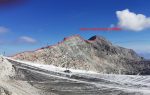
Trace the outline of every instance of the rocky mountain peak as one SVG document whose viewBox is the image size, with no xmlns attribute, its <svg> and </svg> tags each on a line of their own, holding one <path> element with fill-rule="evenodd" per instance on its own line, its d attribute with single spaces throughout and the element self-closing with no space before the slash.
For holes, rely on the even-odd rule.
<svg viewBox="0 0 150 95">
<path fill-rule="evenodd" d="M 103 37 L 98 35 L 95 35 L 88 39 L 89 40 L 99 40 L 97 39 L 101 40 L 99 39 L 103 40 L 107 40 Z"/>
<path fill-rule="evenodd" d="M 103 44 L 111 45 L 113 44 L 102 36 L 97 35 L 93 36 L 87 40 L 91 41 L 98 42 L 96 43 Z"/>
<path fill-rule="evenodd" d="M 51 64 L 56 66 L 69 68 L 78 69 L 95 71 L 99 72 L 110 73 L 132 73 L 134 69 L 133 67 L 128 67 L 133 64 L 129 64 L 126 62 L 131 61 L 139 61 L 143 59 L 138 55 L 133 50 L 124 48 L 123 47 L 115 46 L 109 41 L 104 38 L 105 37 L 98 36 L 94 36 L 87 40 L 85 40 L 81 37 L 79 35 L 75 35 L 70 37 L 64 38 L 64 40 L 55 45 L 51 46 L 50 46 L 47 48 L 42 48 L 32 52 L 26 52 L 20 53 L 12 57 L 13 58 L 21 60 L 31 61 L 36 63 L 47 64 Z"/>
</svg>

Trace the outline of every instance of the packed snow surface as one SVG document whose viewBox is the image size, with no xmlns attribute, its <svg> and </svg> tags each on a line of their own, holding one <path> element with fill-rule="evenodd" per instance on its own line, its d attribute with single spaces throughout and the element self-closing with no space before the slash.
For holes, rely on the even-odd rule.
<svg viewBox="0 0 150 95">
<path fill-rule="evenodd" d="M 1 57 L 3 61 L 1 61 L 0 66 L 0 72 L 1 70 L 0 79 L 0 87 L 3 88 L 1 91 L 0 95 L 150 95 L 150 76 L 130 75 L 124 75 L 108 74 L 104 74 L 91 71 L 77 70 L 70 69 L 68 70 L 71 72 L 64 72 L 68 69 L 54 66 L 52 65 L 45 65 L 36 63 L 20 61 L 12 59 L 8 57 Z M 3 80 L 5 79 L 1 78 L 5 76 L 9 76 L 7 80 Z M 5 94 L 1 94 L 3 90 L 4 93 L 5 91 Z"/>
</svg>

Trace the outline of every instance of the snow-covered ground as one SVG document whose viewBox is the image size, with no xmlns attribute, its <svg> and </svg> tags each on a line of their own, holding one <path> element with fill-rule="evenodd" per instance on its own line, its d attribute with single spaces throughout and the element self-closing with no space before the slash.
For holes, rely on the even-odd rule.
<svg viewBox="0 0 150 95">
<path fill-rule="evenodd" d="M 69 68 L 65 69 L 67 68 L 58 67 L 53 65 L 49 65 L 37 63 L 35 63 L 27 61 L 16 60 L 12 59 L 9 57 L 5 57 L 5 58 L 13 60 L 17 62 L 29 65 L 41 68 L 42 69 L 49 70 L 50 71 L 63 72 L 66 70 L 70 70 L 71 72 L 78 73 L 88 73 L 95 74 L 99 74 L 99 73 L 92 71 L 81 70 L 75 69 L 67 69 Z"/>
<path fill-rule="evenodd" d="M 43 76 L 43 79 L 49 79 L 47 80 L 41 81 L 36 84 L 36 85 L 41 86 L 41 84 L 47 87 L 46 83 L 44 82 L 48 82 L 48 87 L 54 90 L 57 90 L 57 94 L 60 95 L 150 95 L 150 76 L 130 75 L 126 75 L 106 74 L 101 74 L 96 72 L 90 71 L 79 70 L 69 69 L 72 72 L 68 73 L 65 73 L 66 68 L 57 67 L 52 65 L 45 65 L 36 63 L 21 61 L 12 59 L 8 57 L 3 57 L 5 58 L 13 61 L 18 63 L 24 65 L 22 66 L 20 65 L 19 69 L 20 68 L 23 70 L 29 71 L 33 73 L 31 77 L 33 77 L 37 78 L 36 80 L 41 77 L 37 76 L 40 75 L 48 77 L 49 78 L 44 78 Z M 37 73 L 37 75 L 33 75 L 35 74 L 34 73 Z M 32 68 L 29 67 L 32 66 Z M 34 68 L 35 66 L 36 68 L 36 69 Z M 62 93 L 64 94 L 59 94 Z"/>
</svg>

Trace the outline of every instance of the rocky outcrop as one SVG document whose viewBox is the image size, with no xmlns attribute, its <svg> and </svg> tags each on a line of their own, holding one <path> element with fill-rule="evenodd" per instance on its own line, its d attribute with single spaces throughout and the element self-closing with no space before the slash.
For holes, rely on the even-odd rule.
<svg viewBox="0 0 150 95">
<path fill-rule="evenodd" d="M 79 35 L 78 35 L 67 38 L 65 38 L 64 41 L 60 42 L 56 45 L 44 47 L 40 49 L 33 51 L 20 53 L 12 57 L 12 58 L 22 60 L 31 61 L 36 63 L 47 64 L 52 64 L 56 66 L 68 68 L 78 69 L 96 71 L 96 72 L 107 73 L 126 74 L 138 74 L 143 70 L 143 66 L 142 68 L 138 68 L 136 67 L 140 65 L 138 62 L 142 60 L 143 60 L 143 58 L 137 55 L 132 49 L 128 49 L 118 46 L 113 45 L 113 44 L 104 38 L 100 36 L 94 36 L 87 40 L 82 39 Z M 134 62 L 137 62 L 137 64 L 134 64 Z M 148 64 L 147 64 L 148 66 L 150 65 Z"/>
</svg>

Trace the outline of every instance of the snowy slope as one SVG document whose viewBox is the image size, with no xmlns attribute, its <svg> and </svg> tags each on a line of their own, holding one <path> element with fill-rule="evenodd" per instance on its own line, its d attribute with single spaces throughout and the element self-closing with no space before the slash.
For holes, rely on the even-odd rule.
<svg viewBox="0 0 150 95">
<path fill-rule="evenodd" d="M 15 75 L 6 81 L 1 80 L 0 85 L 2 87 L 13 93 L 15 92 L 16 93 L 11 95 L 27 95 L 28 92 L 28 95 L 150 95 L 150 76 L 129 75 L 125 75 L 107 74 L 100 74 L 100 73 L 81 70 L 76 70 L 70 69 L 71 73 L 66 73 L 63 71 L 67 69 L 65 68 L 56 67 L 52 65 L 44 65 L 36 63 L 20 61 L 12 59 L 7 57 L 2 57 L 6 60 L 11 64 L 15 71 Z M 10 95 L 12 94 L 7 94 Z"/>
</svg>

